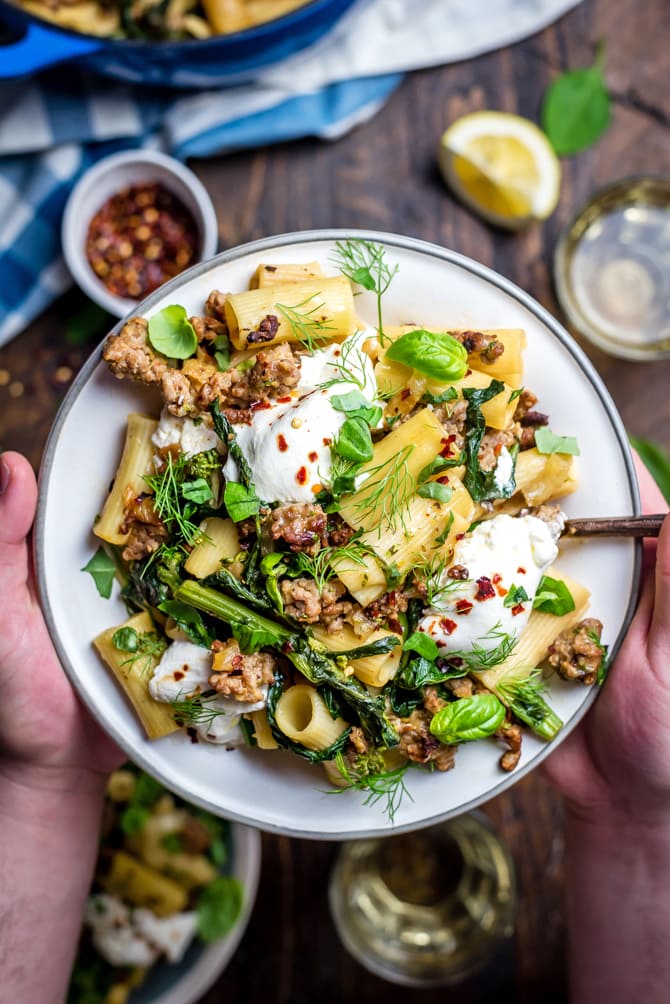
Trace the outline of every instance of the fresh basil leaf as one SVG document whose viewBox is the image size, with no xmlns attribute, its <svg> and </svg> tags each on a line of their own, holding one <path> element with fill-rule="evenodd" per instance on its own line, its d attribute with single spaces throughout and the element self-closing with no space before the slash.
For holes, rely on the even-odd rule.
<svg viewBox="0 0 670 1004">
<path fill-rule="evenodd" d="M 611 115 L 611 104 L 602 68 L 602 54 L 599 53 L 593 66 L 566 72 L 553 81 L 545 93 L 541 113 L 541 124 L 555 151 L 562 156 L 572 155 L 592 145 L 608 128 Z"/>
<path fill-rule="evenodd" d="M 445 503 L 452 497 L 453 491 L 451 487 L 442 484 L 437 481 L 431 481 L 417 487 L 417 493 L 420 497 L 433 499 L 440 502 Z"/>
<path fill-rule="evenodd" d="M 134 628 L 128 627 L 123 627 L 116 630 L 112 637 L 112 642 L 115 648 L 120 651 L 132 653 L 137 651 L 139 646 L 139 638 L 138 633 Z"/>
<path fill-rule="evenodd" d="M 475 740 L 492 735 L 505 719 L 505 706 L 492 694 L 477 694 L 472 697 L 459 699 L 441 709 L 433 717 L 430 724 L 430 732 L 442 742 L 448 745 Z"/>
<path fill-rule="evenodd" d="M 336 452 L 344 459 L 359 463 L 373 459 L 373 446 L 369 427 L 365 421 L 359 418 L 348 418 L 341 428 L 333 447 Z"/>
<path fill-rule="evenodd" d="M 447 382 L 462 379 L 467 369 L 467 351 L 459 341 L 446 332 L 431 332 L 424 329 L 417 329 L 400 336 L 387 350 L 386 358 L 399 362 L 436 380 Z"/>
<path fill-rule="evenodd" d="M 557 616 L 561 616 L 574 610 L 575 604 L 573 597 L 564 581 L 555 579 L 548 576 L 542 576 L 533 603 L 533 609 Z"/>
<path fill-rule="evenodd" d="M 439 655 L 439 649 L 435 641 L 428 635 L 424 632 L 416 631 L 407 637 L 403 645 L 403 651 L 410 651 L 415 652 L 429 660 L 434 661 Z"/>
<path fill-rule="evenodd" d="M 180 305 L 170 305 L 159 311 L 150 318 L 148 324 L 148 339 L 151 345 L 160 353 L 172 359 L 186 359 L 194 355 L 198 342 L 195 330 L 189 319 L 185 308 Z"/>
<path fill-rule="evenodd" d="M 213 494 L 210 485 L 206 479 L 198 477 L 195 481 L 185 482 L 181 485 L 181 493 L 184 498 L 197 504 L 203 504 L 213 499 Z"/>
<path fill-rule="evenodd" d="M 99 595 L 105 598 L 110 598 L 116 571 L 116 565 L 114 561 L 107 553 L 102 546 L 98 549 L 89 561 L 81 570 L 89 573 L 92 577 L 95 583 Z"/>
<path fill-rule="evenodd" d="M 670 503 L 670 456 L 659 444 L 648 440 L 630 436 L 630 442 L 656 482 L 666 501 Z"/>
<path fill-rule="evenodd" d="M 555 434 L 546 426 L 540 426 L 535 431 L 535 445 L 539 453 L 546 454 L 552 454 L 557 453 L 575 455 L 581 455 L 576 438 L 571 436 L 559 436 Z"/>
<path fill-rule="evenodd" d="M 206 942 L 211 942 L 223 937 L 232 930 L 240 915 L 244 899 L 244 892 L 241 884 L 237 879 L 230 876 L 220 876 L 208 884 L 200 894 L 197 904 L 197 922 L 199 936 Z"/>
<path fill-rule="evenodd" d="M 371 407 L 370 403 L 366 397 L 358 390 L 355 389 L 342 395 L 333 395 L 331 399 L 331 404 L 334 409 L 349 415 Z"/>
<path fill-rule="evenodd" d="M 196 609 L 180 601 L 174 600 L 167 600 L 159 604 L 159 609 L 174 619 L 177 624 L 194 644 L 209 648 L 214 639 L 206 627 L 200 614 Z"/>
<path fill-rule="evenodd" d="M 517 586 L 513 584 L 508 591 L 504 598 L 503 603 L 504 607 L 513 607 L 530 599 L 526 591 L 523 586 Z"/>
<path fill-rule="evenodd" d="M 224 495 L 224 504 L 230 518 L 236 523 L 258 514 L 262 504 L 254 491 L 237 482 L 230 481 L 225 484 Z"/>
<path fill-rule="evenodd" d="M 218 371 L 227 371 L 230 367 L 230 354 L 218 351 L 214 352 L 214 358 L 217 364 Z"/>
</svg>

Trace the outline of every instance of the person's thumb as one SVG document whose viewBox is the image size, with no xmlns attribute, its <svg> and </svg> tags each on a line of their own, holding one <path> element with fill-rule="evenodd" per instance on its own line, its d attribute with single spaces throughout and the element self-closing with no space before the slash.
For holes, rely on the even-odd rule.
<svg viewBox="0 0 670 1004">
<path fill-rule="evenodd" d="M 21 544 L 27 536 L 34 519 L 37 491 L 35 476 L 29 463 L 23 456 L 14 452 L 6 452 L 0 456 L 0 568 L 9 558 L 9 554 L 3 553 L 6 546 Z"/>
<path fill-rule="evenodd" d="M 656 555 L 654 608 L 648 638 L 648 651 L 652 667 L 663 680 L 667 680 L 667 667 L 670 654 L 670 515 L 665 520 L 658 541 Z"/>
</svg>

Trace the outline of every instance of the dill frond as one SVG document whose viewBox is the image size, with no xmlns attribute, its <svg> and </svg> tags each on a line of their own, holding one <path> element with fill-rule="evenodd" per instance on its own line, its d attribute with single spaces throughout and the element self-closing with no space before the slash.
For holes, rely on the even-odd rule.
<svg viewBox="0 0 670 1004">
<path fill-rule="evenodd" d="M 337 794 L 350 789 L 368 793 L 363 803 L 366 807 L 384 801 L 383 810 L 393 825 L 398 810 L 405 796 L 413 800 L 404 780 L 409 764 L 405 763 L 396 768 L 387 769 L 381 753 L 377 751 L 364 755 L 358 755 L 351 764 L 347 764 L 341 751 L 336 754 L 335 760 L 339 771 L 346 782 L 346 787 L 333 789 L 332 792 Z"/>
<path fill-rule="evenodd" d="M 313 304 L 314 296 L 310 296 L 299 303 L 292 306 L 277 303 L 276 307 L 290 326 L 294 335 L 312 355 L 318 346 L 319 348 L 331 339 L 326 333 L 334 330 L 333 326 L 313 315 L 325 308 L 325 302 Z"/>
<path fill-rule="evenodd" d="M 383 329 L 381 300 L 398 270 L 398 266 L 390 267 L 385 260 L 385 250 L 380 244 L 358 239 L 353 239 L 343 242 L 336 242 L 335 251 L 330 258 L 342 274 L 365 289 L 375 294 L 377 305 L 377 324 L 380 343 L 384 346 L 385 338 Z"/>
<path fill-rule="evenodd" d="M 374 516 L 380 537 L 384 530 L 395 532 L 399 525 L 407 532 L 405 519 L 409 504 L 416 491 L 416 482 L 406 462 L 414 449 L 414 444 L 408 444 L 395 456 L 374 467 L 366 469 L 363 473 L 364 480 L 359 489 L 360 497 L 354 504 L 357 516 L 363 524 Z"/>
</svg>

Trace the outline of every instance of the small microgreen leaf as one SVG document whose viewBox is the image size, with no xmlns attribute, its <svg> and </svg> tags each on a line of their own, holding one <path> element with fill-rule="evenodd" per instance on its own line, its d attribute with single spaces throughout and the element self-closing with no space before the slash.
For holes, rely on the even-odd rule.
<svg viewBox="0 0 670 1004">
<path fill-rule="evenodd" d="M 241 912 L 244 897 L 242 885 L 237 879 L 229 876 L 220 876 L 207 885 L 200 894 L 197 904 L 197 916 L 198 932 L 203 941 L 211 942 L 223 937 L 232 930 Z"/>
<path fill-rule="evenodd" d="M 195 353 L 198 344 L 196 332 L 188 318 L 186 310 L 183 306 L 174 304 L 166 307 L 159 311 L 151 317 L 148 323 L 148 337 L 151 344 L 157 351 L 169 358 L 178 359 L 187 359 Z"/>
<path fill-rule="evenodd" d="M 224 495 L 224 504 L 230 518 L 235 522 L 239 522 L 259 513 L 261 505 L 260 500 L 254 491 L 237 482 L 230 481 L 225 484 Z"/>
<path fill-rule="evenodd" d="M 538 451 L 543 454 L 551 454 L 558 453 L 574 455 L 580 455 L 580 450 L 576 438 L 571 436 L 560 436 L 555 434 L 546 426 L 541 426 L 535 430 L 535 444 Z"/>
</svg>

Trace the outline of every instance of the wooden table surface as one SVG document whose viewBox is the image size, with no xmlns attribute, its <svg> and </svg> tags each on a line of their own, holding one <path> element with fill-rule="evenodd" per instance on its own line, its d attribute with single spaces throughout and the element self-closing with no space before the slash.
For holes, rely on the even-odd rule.
<svg viewBox="0 0 670 1004">
<path fill-rule="evenodd" d="M 560 316 L 552 289 L 551 260 L 557 237 L 578 206 L 599 186 L 634 172 L 670 172 L 670 45 L 667 0 L 588 0 L 545 31 L 519 44 L 470 61 L 410 75 L 374 119 L 335 143 L 304 141 L 193 163 L 217 204 L 221 249 L 276 233 L 323 227 L 364 228 L 408 234 L 457 250 L 503 273 Z M 557 71 L 590 64 L 597 40 L 606 42 L 606 75 L 614 101 L 611 128 L 593 148 L 563 162 L 563 182 L 559 208 L 548 221 L 516 236 L 495 231 L 468 213 L 446 192 L 436 169 L 436 143 L 450 120 L 477 109 L 499 109 L 537 119 L 541 95 Z M 248 1004 L 405 1000 L 408 991 L 367 974 L 340 946 L 328 912 L 325 888 L 338 845 L 263 835 L 263 870 L 257 902 L 242 945 L 223 977 L 202 1001 L 243 1001 Z M 511 849 L 517 871 L 518 905 L 515 936 L 496 968 L 453 989 L 410 991 L 417 1000 L 550 1002 L 565 1000 L 565 934 L 562 909 L 563 855 L 560 803 L 537 771 L 483 808 Z M 72 377 L 96 341 L 80 344 L 66 333 L 68 320 L 81 304 L 81 294 L 70 292 L 0 352 L 0 448 L 23 451 L 37 468 L 51 422 Z M 631 434 L 650 438 L 670 449 L 670 362 L 634 363 L 609 357 L 578 338 L 604 380 Z"/>
</svg>

